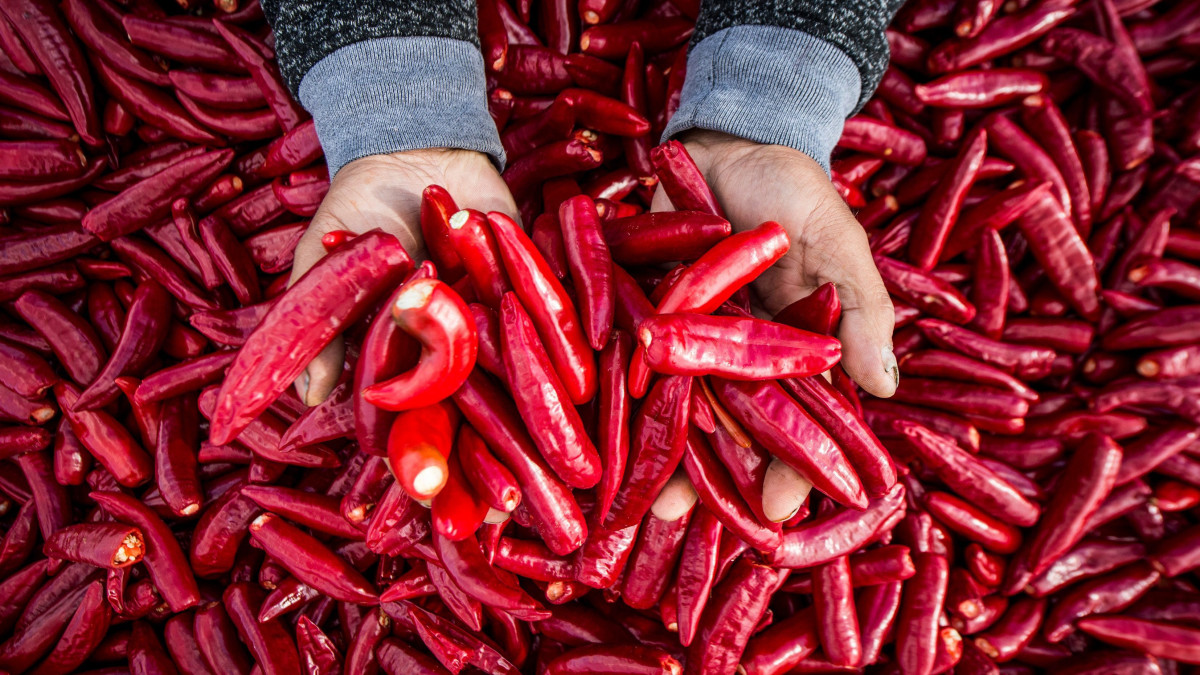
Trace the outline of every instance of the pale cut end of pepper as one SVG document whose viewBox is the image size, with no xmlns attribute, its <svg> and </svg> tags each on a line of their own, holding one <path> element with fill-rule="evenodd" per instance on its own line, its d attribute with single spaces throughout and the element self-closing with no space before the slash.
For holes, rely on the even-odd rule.
<svg viewBox="0 0 1200 675">
<path fill-rule="evenodd" d="M 642 328 L 639 332 L 639 336 L 640 340 L 644 347 L 649 348 L 651 345 L 653 338 L 651 332 L 646 328 Z"/>
<path fill-rule="evenodd" d="M 452 215 L 449 220 L 449 225 L 451 229 L 458 230 L 464 226 L 470 217 L 469 211 L 464 209 L 457 212 Z"/>
<path fill-rule="evenodd" d="M 421 494 L 431 494 L 445 483 L 446 478 L 444 470 L 439 466 L 428 466 L 420 471 L 413 480 L 413 485 L 414 489 Z"/>
<path fill-rule="evenodd" d="M 591 10 L 589 10 L 582 13 L 582 17 L 585 23 L 590 24 L 596 24 L 600 22 L 600 17 L 598 13 Z"/>
<path fill-rule="evenodd" d="M 398 294 L 393 308 L 397 311 L 403 311 L 420 308 L 427 305 L 437 282 L 423 279 L 412 283 Z"/>
<path fill-rule="evenodd" d="M 262 528 L 267 522 L 269 520 L 274 517 L 270 513 L 265 513 L 255 518 L 250 525 L 250 531 L 256 531 Z"/>
<path fill-rule="evenodd" d="M 189 516 L 193 515 L 199 511 L 200 505 L 197 503 L 190 503 L 184 507 L 180 510 L 180 514 L 184 516 Z"/>
<path fill-rule="evenodd" d="M 1136 367 L 1137 372 L 1144 377 L 1153 377 L 1158 375 L 1160 371 L 1159 365 L 1154 361 L 1147 359 L 1141 359 Z"/>
<path fill-rule="evenodd" d="M 682 667 L 680 663 L 673 658 L 669 658 L 663 665 L 663 671 L 664 675 L 680 675 L 682 672 Z M 744 668 L 743 670 L 739 664 L 739 672 L 744 672 Z"/>
</svg>

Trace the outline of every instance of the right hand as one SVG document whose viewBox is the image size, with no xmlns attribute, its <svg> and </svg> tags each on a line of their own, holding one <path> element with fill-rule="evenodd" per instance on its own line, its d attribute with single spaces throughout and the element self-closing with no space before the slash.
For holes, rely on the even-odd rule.
<svg viewBox="0 0 1200 675">
<path fill-rule="evenodd" d="M 504 212 L 519 221 L 518 210 L 506 184 L 488 157 L 476 151 L 453 149 L 425 149 L 364 157 L 346 164 L 333 178 L 329 191 L 296 248 L 289 285 L 301 277 L 326 254 L 321 238 L 330 231 L 345 230 L 358 235 L 377 228 L 394 235 L 416 261 L 426 257 L 419 222 L 422 194 L 427 185 L 436 184 L 445 188 L 461 208 Z M 309 365 L 295 384 L 298 396 L 310 407 L 327 399 L 343 371 L 344 345 L 340 338 L 326 347 Z"/>
</svg>

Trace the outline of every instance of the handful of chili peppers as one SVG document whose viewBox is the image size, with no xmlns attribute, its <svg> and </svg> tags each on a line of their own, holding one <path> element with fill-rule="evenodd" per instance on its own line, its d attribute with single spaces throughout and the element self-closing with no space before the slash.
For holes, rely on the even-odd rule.
<svg viewBox="0 0 1200 675">
<path fill-rule="evenodd" d="M 420 225 L 430 259 L 418 262 L 387 232 L 327 234 L 325 259 L 287 288 L 294 248 L 329 187 L 315 127 L 284 87 L 257 0 L 226 0 L 186 9 L 164 1 L 11 0 L 0 4 L 0 671 L 8 673 L 460 673 L 633 673 L 1174 674 L 1200 662 L 1200 30 L 1200 5 L 1188 0 L 910 0 L 888 32 L 892 61 L 875 96 L 846 125 L 830 177 L 865 229 L 895 309 L 901 385 L 892 400 L 864 398 L 840 367 L 838 290 L 827 284 L 767 320 L 753 313 L 755 279 L 790 250 L 780 224 L 730 223 L 681 143 L 655 144 L 679 100 L 697 2 L 479 0 L 490 108 L 510 161 L 504 174 L 522 218 L 460 209 L 439 185 L 424 191 Z M 337 337 L 348 345 L 344 376 L 324 404 L 306 408 L 290 388 L 309 361 Z M 774 480 L 811 493 L 796 514 L 767 513 L 762 495 Z M 678 211 L 645 212 L 659 186 Z M 680 496 L 683 513 L 654 508 L 661 493 Z"/>
</svg>

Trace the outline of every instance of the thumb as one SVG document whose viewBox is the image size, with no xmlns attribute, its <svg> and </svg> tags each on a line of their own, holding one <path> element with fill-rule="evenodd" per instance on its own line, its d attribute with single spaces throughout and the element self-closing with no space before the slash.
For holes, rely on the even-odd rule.
<svg viewBox="0 0 1200 675">
<path fill-rule="evenodd" d="M 312 406 L 318 405 L 328 397 L 336 385 L 343 369 L 344 359 L 344 342 L 339 335 L 331 342 L 314 358 L 294 383 L 298 397 L 307 405 Z M 321 240 L 328 229 L 321 226 L 321 222 L 315 219 L 296 246 L 289 284 L 289 288 L 324 256 L 326 252 Z"/>
</svg>

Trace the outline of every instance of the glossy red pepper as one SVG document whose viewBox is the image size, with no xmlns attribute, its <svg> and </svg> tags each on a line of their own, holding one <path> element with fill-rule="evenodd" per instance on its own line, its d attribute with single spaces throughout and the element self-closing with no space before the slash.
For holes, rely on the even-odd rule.
<svg viewBox="0 0 1200 675">
<path fill-rule="evenodd" d="M 523 502 L 549 547 L 558 554 L 564 555 L 578 548 L 586 538 L 587 529 L 577 504 L 564 484 L 554 477 L 521 424 L 519 415 L 512 403 L 481 373 L 476 371 L 454 395 L 454 400 L 468 422 L 488 443 L 489 447 L 514 474 L 523 486 Z"/>
<path fill-rule="evenodd" d="M 404 410 L 432 405 L 446 398 L 460 386 L 474 367 L 477 350 L 476 330 L 470 313 L 462 299 L 442 282 L 432 279 L 417 279 L 404 285 L 391 303 L 391 312 L 401 329 L 422 344 L 421 357 L 414 368 L 386 381 L 374 384 L 363 390 L 362 395 L 365 401 L 388 410 Z"/>
<path fill-rule="evenodd" d="M 493 212 L 487 216 L 514 290 L 527 311 L 572 402 L 578 405 L 590 400 L 595 394 L 597 382 L 594 357 L 588 344 L 575 306 L 563 287 L 549 270 L 543 258 L 523 231 L 507 216 Z"/>
<path fill-rule="evenodd" d="M 484 497 L 476 492 L 466 477 L 457 453 L 448 458 L 445 484 L 432 501 L 431 517 L 435 531 L 445 538 L 456 540 L 460 540 L 473 536 L 483 522 L 489 507 Z"/>
<path fill-rule="evenodd" d="M 573 487 L 586 489 L 595 486 L 600 479 L 601 467 L 599 457 L 570 401 L 569 395 L 555 373 L 549 356 L 542 347 L 533 323 L 514 293 L 508 293 L 501 304 L 501 338 L 505 371 L 519 411 L 542 455 L 562 480 Z"/>
<path fill-rule="evenodd" d="M 883 497 L 872 502 L 865 512 L 845 509 L 828 513 L 784 532 L 783 543 L 770 558 L 772 565 L 790 568 L 804 568 L 824 563 L 857 550 L 904 515 L 905 488 L 899 482 Z"/>
</svg>

